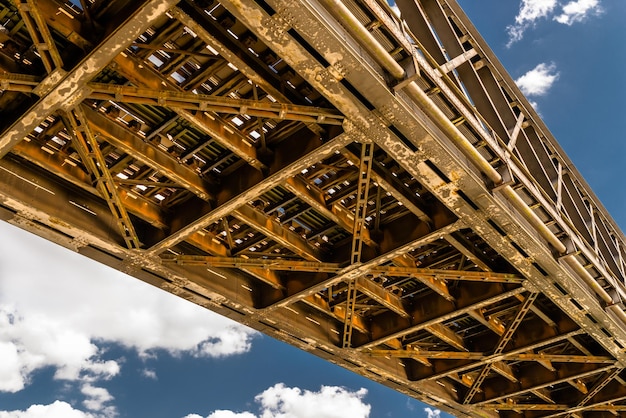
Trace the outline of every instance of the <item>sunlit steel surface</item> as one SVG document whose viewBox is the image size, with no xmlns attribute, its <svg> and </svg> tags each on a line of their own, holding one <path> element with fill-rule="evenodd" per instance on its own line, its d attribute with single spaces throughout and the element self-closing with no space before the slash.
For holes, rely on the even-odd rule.
<svg viewBox="0 0 626 418">
<path fill-rule="evenodd" d="M 53 0 L 0 0 L 0 113 L 0 218 L 451 413 L 472 416 L 585 416 L 626 415 L 626 315 L 624 309 L 626 257 L 624 237 L 454 0 L 397 0 L 404 20 L 400 20 L 383 0 L 143 0 L 85 0 L 64 5 Z"/>
</svg>

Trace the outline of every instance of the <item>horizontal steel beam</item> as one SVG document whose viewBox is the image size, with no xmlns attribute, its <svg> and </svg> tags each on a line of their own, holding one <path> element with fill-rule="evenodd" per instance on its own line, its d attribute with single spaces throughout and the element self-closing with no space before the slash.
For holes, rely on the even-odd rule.
<svg viewBox="0 0 626 418">
<path fill-rule="evenodd" d="M 514 353 L 504 354 L 497 356 L 491 356 L 491 362 L 494 363 L 502 361 L 548 361 L 560 363 L 584 363 L 615 364 L 617 360 L 609 356 L 596 356 L 555 354 L 533 353 Z M 450 359 L 482 360 L 490 354 L 483 352 L 451 351 L 434 351 L 416 349 L 396 350 L 388 350 L 374 349 L 365 352 L 374 357 L 386 356 L 404 358 Z"/>
<path fill-rule="evenodd" d="M 343 270 L 341 263 L 302 261 L 283 259 L 272 259 L 233 257 L 221 257 L 162 254 L 163 262 L 171 262 L 183 265 L 204 265 L 216 267 L 229 267 L 233 268 L 250 267 L 256 267 L 271 270 L 313 272 L 338 273 Z M 442 280 L 503 283 L 521 284 L 524 280 L 515 274 L 504 273 L 446 270 L 411 267 L 385 266 L 374 266 L 368 270 L 368 275 L 381 275 L 393 277 L 413 277 L 436 278 Z"/>
<path fill-rule="evenodd" d="M 295 105 L 288 103 L 280 103 L 268 101 L 258 101 L 202 94 L 191 93 L 182 91 L 160 90 L 121 85 L 90 82 L 87 86 L 90 92 L 88 97 L 97 100 L 109 100 L 117 102 L 141 104 L 177 108 L 191 111 L 212 112 L 234 115 L 247 115 L 259 118 L 279 120 L 288 120 L 331 125 L 341 125 L 344 118 L 339 112 L 329 109 L 316 108 L 312 106 Z"/>
</svg>

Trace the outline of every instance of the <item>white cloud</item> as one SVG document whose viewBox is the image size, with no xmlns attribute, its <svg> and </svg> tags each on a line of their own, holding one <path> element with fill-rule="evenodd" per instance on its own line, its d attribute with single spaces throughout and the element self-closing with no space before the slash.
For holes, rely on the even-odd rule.
<svg viewBox="0 0 626 418">
<path fill-rule="evenodd" d="M 433 409 L 429 407 L 427 407 L 423 409 L 427 414 L 427 418 L 440 418 L 441 414 L 441 411 L 437 409 Z"/>
<path fill-rule="evenodd" d="M 112 395 L 105 388 L 92 386 L 92 385 L 88 383 L 82 386 L 81 391 L 86 397 L 82 404 L 88 409 L 94 411 L 108 411 L 110 415 L 114 416 L 115 414 L 114 409 L 107 405 L 105 405 L 114 399 Z"/>
<path fill-rule="evenodd" d="M 150 379 L 157 380 L 157 375 L 155 371 L 151 369 L 143 369 L 141 373 L 142 373 L 143 376 Z"/>
<path fill-rule="evenodd" d="M 22 375 L 19 355 L 15 344 L 8 342 L 0 342 L 0 369 L 0 391 L 9 392 L 16 392 L 22 389 L 25 383 Z M 0 316 L 0 322 L 2 319 Z"/>
<path fill-rule="evenodd" d="M 263 409 L 262 418 L 279 417 L 318 418 L 369 417 L 370 406 L 362 402 L 363 397 L 367 394 L 367 390 L 363 388 L 356 392 L 351 392 L 344 388 L 332 386 L 322 386 L 319 392 L 313 392 L 296 388 L 289 388 L 281 383 L 270 388 L 254 398 L 261 404 Z"/>
<path fill-rule="evenodd" d="M 551 15 L 554 21 L 568 25 L 585 20 L 585 18 L 591 15 L 599 15 L 602 11 L 600 4 L 600 0 L 571 0 L 563 5 L 556 0 L 521 0 L 519 12 L 515 18 L 515 24 L 507 26 L 507 32 L 510 37 L 506 47 L 510 47 L 514 43 L 521 40 L 528 29 L 535 26 L 537 21 L 543 18 L 549 18 Z M 555 16 L 553 16 L 559 6 L 561 6 L 561 13 Z"/>
<path fill-rule="evenodd" d="M 557 5 L 557 0 L 522 0 L 519 12 L 515 19 L 516 24 L 522 24 L 531 23 L 539 19 L 547 16 Z"/>
<path fill-rule="evenodd" d="M 314 392 L 294 387 L 287 387 L 282 383 L 278 383 L 255 397 L 255 401 L 261 406 L 259 416 L 249 412 L 236 412 L 224 410 L 215 411 L 206 418 L 368 418 L 372 407 L 362 401 L 368 391 L 363 388 L 357 391 L 351 391 L 345 388 L 333 386 L 322 386 L 318 392 Z M 203 418 L 195 414 L 185 416 L 185 418 Z"/>
<path fill-rule="evenodd" d="M 592 14 L 599 14 L 601 11 L 599 0 L 577 0 L 575 1 L 571 1 L 562 7 L 562 13 L 554 18 L 557 22 L 568 25 L 572 25 L 574 23 L 583 21 L 588 16 Z"/>
<path fill-rule="evenodd" d="M 105 343 L 116 343 L 137 350 L 140 354 L 149 355 L 160 349 L 176 354 L 187 353 L 196 356 L 218 357 L 242 353 L 250 349 L 252 339 L 257 333 L 205 309 L 109 268 L 93 262 L 80 255 L 40 239 L 0 221 L 0 343 L 0 392 L 16 392 L 24 388 L 33 372 L 44 367 L 54 367 L 56 379 L 86 383 L 109 379 L 120 373 L 121 360 L 106 359 Z M 90 402 L 97 402 L 98 397 L 90 396 Z M 98 403 L 90 403 L 94 408 Z"/>
<path fill-rule="evenodd" d="M 511 46 L 515 42 L 521 40 L 525 31 L 530 27 L 534 25 L 537 20 L 547 17 L 554 9 L 557 5 L 557 0 L 522 0 L 518 14 L 515 18 L 515 24 L 507 27 L 507 31 L 509 35 L 509 41 L 507 46 Z"/>
<path fill-rule="evenodd" d="M 90 341 L 89 336 L 65 326 L 60 322 L 41 313 L 34 313 L 28 316 L 19 315 L 15 308 L 0 302 L 0 391 L 15 392 L 22 390 L 28 382 L 30 374 L 37 369 L 49 366 L 55 367 L 55 378 L 65 380 L 83 380 L 88 381 L 111 378 L 119 373 L 119 364 L 113 360 L 104 361 L 97 359 L 98 347 Z"/>
<path fill-rule="evenodd" d="M 249 412 L 245 412 L 239 413 L 227 410 L 216 410 L 206 418 L 257 418 L 256 415 Z M 195 414 L 191 414 L 182 418 L 205 418 L 201 416 L 196 414 Z"/>
<path fill-rule="evenodd" d="M 216 410 L 206 418 L 256 418 L 256 415 L 249 412 L 245 412 L 239 413 L 227 410 Z M 203 418 L 202 416 L 195 414 L 191 414 L 182 418 Z"/>
<path fill-rule="evenodd" d="M 541 96 L 546 94 L 553 84 L 558 79 L 559 74 L 556 70 L 556 65 L 552 63 L 552 64 L 541 63 L 534 68 L 515 80 L 515 82 L 523 93 L 528 96 Z"/>
<path fill-rule="evenodd" d="M 47 405 L 33 405 L 24 411 L 17 410 L 11 411 L 0 411 L 0 418 L 100 418 L 100 416 L 74 409 L 70 404 L 60 401 L 55 401 L 54 403 Z"/>
<path fill-rule="evenodd" d="M 207 418 L 257 418 L 254 414 L 247 412 L 238 413 L 226 410 L 218 410 L 209 415 Z"/>
</svg>

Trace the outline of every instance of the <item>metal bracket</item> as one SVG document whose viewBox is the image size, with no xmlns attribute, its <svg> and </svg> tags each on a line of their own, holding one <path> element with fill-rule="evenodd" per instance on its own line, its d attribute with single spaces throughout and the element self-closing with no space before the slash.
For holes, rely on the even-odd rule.
<svg viewBox="0 0 626 418">
<path fill-rule="evenodd" d="M 405 79 L 401 80 L 397 84 L 393 85 L 394 92 L 400 91 L 407 86 L 407 85 L 421 77 L 419 66 L 417 61 L 414 55 L 410 55 L 412 56 L 400 62 L 400 64 L 404 69 L 406 74 Z"/>
<path fill-rule="evenodd" d="M 496 168 L 496 170 L 500 175 L 502 179 L 500 183 L 493 185 L 492 190 L 494 192 L 498 191 L 498 190 L 507 186 L 512 186 L 516 183 L 513 176 L 512 172 L 508 164 L 504 164 Z"/>
</svg>

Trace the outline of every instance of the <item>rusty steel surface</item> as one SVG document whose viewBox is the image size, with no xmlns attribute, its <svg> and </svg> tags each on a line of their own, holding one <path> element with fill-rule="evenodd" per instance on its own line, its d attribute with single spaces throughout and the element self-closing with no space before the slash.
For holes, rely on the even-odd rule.
<svg viewBox="0 0 626 418">
<path fill-rule="evenodd" d="M 626 314 L 621 301 L 626 295 L 626 239 L 454 0 L 397 0 L 404 20 L 398 19 L 384 0 L 124 0 L 80 2 L 87 10 L 54 0 L 0 0 L 0 12 L 6 29 L 0 36 L 0 218 L 154 285 L 458 416 L 626 416 Z"/>
</svg>

